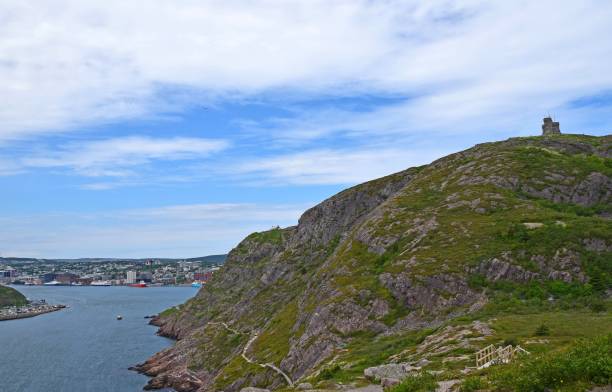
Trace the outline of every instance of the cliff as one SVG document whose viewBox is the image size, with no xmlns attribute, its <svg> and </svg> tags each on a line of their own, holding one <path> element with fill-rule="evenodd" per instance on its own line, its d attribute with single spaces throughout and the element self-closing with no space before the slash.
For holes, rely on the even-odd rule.
<svg viewBox="0 0 612 392">
<path fill-rule="evenodd" d="M 417 352 L 424 338 L 433 339 L 453 322 L 482 314 L 503 314 L 511 311 L 507 304 L 549 306 L 550 298 L 598 298 L 610 296 L 612 244 L 612 136 L 561 135 L 553 138 L 532 137 L 482 144 L 421 167 L 414 168 L 347 189 L 305 212 L 297 226 L 251 234 L 230 252 L 223 268 L 194 298 L 178 308 L 168 310 L 154 321 L 162 335 L 178 339 L 174 346 L 154 356 L 137 369 L 153 377 L 147 388 L 172 387 L 179 391 L 237 391 L 248 385 L 276 389 L 297 382 L 350 382 L 368 366 L 404 360 L 408 352 Z M 467 333 L 483 333 L 488 327 L 475 323 Z"/>
</svg>

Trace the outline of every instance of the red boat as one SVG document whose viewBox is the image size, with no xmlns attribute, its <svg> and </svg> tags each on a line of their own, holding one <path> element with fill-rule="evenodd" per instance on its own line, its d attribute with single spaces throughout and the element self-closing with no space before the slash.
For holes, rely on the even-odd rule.
<svg viewBox="0 0 612 392">
<path fill-rule="evenodd" d="M 148 287 L 147 286 L 147 284 L 143 281 L 141 280 L 139 283 L 129 284 L 129 287 L 144 288 Z"/>
</svg>

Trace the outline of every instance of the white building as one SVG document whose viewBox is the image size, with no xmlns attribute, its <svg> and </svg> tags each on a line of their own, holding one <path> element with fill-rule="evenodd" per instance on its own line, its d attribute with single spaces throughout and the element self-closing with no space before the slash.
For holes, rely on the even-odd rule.
<svg viewBox="0 0 612 392">
<path fill-rule="evenodd" d="M 127 284 L 131 284 L 136 283 L 137 275 L 136 271 L 127 271 L 127 277 L 126 282 Z"/>
</svg>

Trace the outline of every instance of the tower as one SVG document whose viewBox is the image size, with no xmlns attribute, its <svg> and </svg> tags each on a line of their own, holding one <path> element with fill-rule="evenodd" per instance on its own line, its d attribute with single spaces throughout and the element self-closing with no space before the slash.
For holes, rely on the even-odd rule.
<svg viewBox="0 0 612 392">
<path fill-rule="evenodd" d="M 545 117 L 543 120 L 542 131 L 542 135 L 545 136 L 552 136 L 557 135 L 561 133 L 560 131 L 559 122 L 553 122 L 552 118 L 550 117 Z"/>
</svg>

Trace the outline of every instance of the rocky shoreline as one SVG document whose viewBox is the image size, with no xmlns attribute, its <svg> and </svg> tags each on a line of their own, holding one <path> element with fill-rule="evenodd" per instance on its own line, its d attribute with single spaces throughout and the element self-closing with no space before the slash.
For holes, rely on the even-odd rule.
<svg viewBox="0 0 612 392">
<path fill-rule="evenodd" d="M 137 364 L 128 369 L 150 377 L 149 383 L 142 390 L 155 390 L 170 387 L 180 392 L 185 392 L 194 391 L 198 389 L 202 386 L 202 382 L 196 377 L 189 377 L 188 372 L 176 372 L 176 374 L 167 374 L 162 377 L 156 377 L 160 374 L 170 369 L 171 358 L 167 358 L 165 354 L 171 352 L 171 347 L 156 354 L 143 363 Z M 157 315 L 150 319 L 148 324 L 158 327 L 156 334 L 176 341 L 179 340 L 179 334 L 175 331 L 164 329 L 164 319 Z"/>
</svg>

